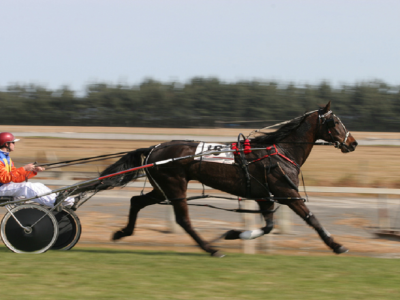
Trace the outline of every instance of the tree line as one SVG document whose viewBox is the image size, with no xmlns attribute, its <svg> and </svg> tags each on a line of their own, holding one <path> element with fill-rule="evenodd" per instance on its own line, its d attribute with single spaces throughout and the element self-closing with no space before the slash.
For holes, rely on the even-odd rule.
<svg viewBox="0 0 400 300">
<path fill-rule="evenodd" d="M 223 82 L 215 78 L 194 78 L 189 82 L 184 84 L 176 82 L 164 83 L 149 79 L 136 86 L 99 84 L 88 84 L 85 96 L 76 96 L 75 92 L 67 87 L 52 90 L 36 85 L 11 85 L 0 91 L 0 103 L 3 112 L 0 119 L 1 125 L 102 126 L 150 127 L 228 127 L 259 128 L 297 117 L 307 111 L 314 110 L 330 101 L 332 110 L 338 115 L 349 130 L 366 131 L 400 131 L 400 98 L 399 87 L 391 86 L 379 81 L 360 83 L 335 87 L 325 81 L 315 85 L 305 85 L 285 84 L 277 82 L 243 81 L 232 83 Z"/>
</svg>

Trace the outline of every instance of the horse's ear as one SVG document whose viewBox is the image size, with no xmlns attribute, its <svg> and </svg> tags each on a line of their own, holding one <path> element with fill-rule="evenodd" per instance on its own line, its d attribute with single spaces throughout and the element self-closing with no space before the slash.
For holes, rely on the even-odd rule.
<svg viewBox="0 0 400 300">
<path fill-rule="evenodd" d="M 326 113 L 329 111 L 330 111 L 331 101 L 329 101 L 325 107 L 324 109 L 323 107 L 323 112 Z"/>
</svg>

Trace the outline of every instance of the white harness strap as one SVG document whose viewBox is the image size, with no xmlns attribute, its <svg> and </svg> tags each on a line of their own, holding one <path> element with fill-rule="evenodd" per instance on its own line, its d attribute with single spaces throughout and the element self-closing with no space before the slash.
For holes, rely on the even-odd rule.
<svg viewBox="0 0 400 300">
<path fill-rule="evenodd" d="M 269 126 L 265 127 L 261 129 L 254 130 L 246 137 L 248 138 L 256 133 L 261 132 L 266 129 L 270 129 L 271 128 L 289 123 L 295 120 L 311 114 L 319 110 L 315 110 L 306 113 L 301 116 L 295 118 L 287 121 L 282 122 Z M 333 116 L 337 118 L 342 126 L 344 130 L 346 133 L 343 142 L 338 142 L 340 141 L 334 142 L 337 144 L 337 148 L 341 145 L 345 145 L 350 134 L 350 133 L 346 128 L 340 119 L 340 118 L 333 114 Z M 329 114 L 332 114 L 332 110 L 329 110 L 329 111 L 322 115 L 318 115 L 321 122 L 323 124 Z"/>
<path fill-rule="evenodd" d="M 339 121 L 346 133 L 345 138 L 342 143 L 343 144 L 345 144 L 346 143 L 348 138 L 350 134 L 349 130 L 348 132 L 347 130 L 343 123 L 342 122 L 339 117 L 334 114 L 334 115 Z"/>
<path fill-rule="evenodd" d="M 332 113 L 331 109 L 330 111 L 329 111 L 326 113 L 322 115 L 319 115 L 319 119 L 326 119 L 328 115 Z"/>
</svg>

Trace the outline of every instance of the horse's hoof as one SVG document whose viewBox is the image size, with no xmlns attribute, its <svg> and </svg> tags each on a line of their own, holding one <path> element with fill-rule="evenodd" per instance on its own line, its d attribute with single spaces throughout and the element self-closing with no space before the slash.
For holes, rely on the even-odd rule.
<svg viewBox="0 0 400 300">
<path fill-rule="evenodd" d="M 218 251 L 211 253 L 212 258 L 213 257 L 217 257 L 220 258 L 225 257 L 225 254 L 219 251 Z"/>
<path fill-rule="evenodd" d="M 225 235 L 225 239 L 228 240 L 240 239 L 240 233 L 241 235 L 242 231 L 235 230 L 232 230 L 228 231 Z"/>
<path fill-rule="evenodd" d="M 257 238 L 263 235 L 264 235 L 264 231 L 261 229 L 257 229 L 255 230 L 248 230 L 243 232 L 238 236 L 243 240 L 249 240 Z"/>
<path fill-rule="evenodd" d="M 120 231 L 115 232 L 112 238 L 112 241 L 115 241 L 120 239 L 126 236 L 124 232 L 120 230 Z"/>
<path fill-rule="evenodd" d="M 350 250 L 346 248 L 347 247 L 341 246 L 339 247 L 334 249 L 334 251 L 337 255 L 338 254 L 346 253 Z"/>
</svg>

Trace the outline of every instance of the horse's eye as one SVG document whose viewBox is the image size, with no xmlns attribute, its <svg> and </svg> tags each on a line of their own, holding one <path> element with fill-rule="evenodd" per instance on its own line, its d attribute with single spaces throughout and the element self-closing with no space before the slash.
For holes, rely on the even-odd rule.
<svg viewBox="0 0 400 300">
<path fill-rule="evenodd" d="M 327 119 L 326 122 L 328 128 L 332 128 L 336 126 L 335 123 L 336 122 L 332 119 Z"/>
</svg>

